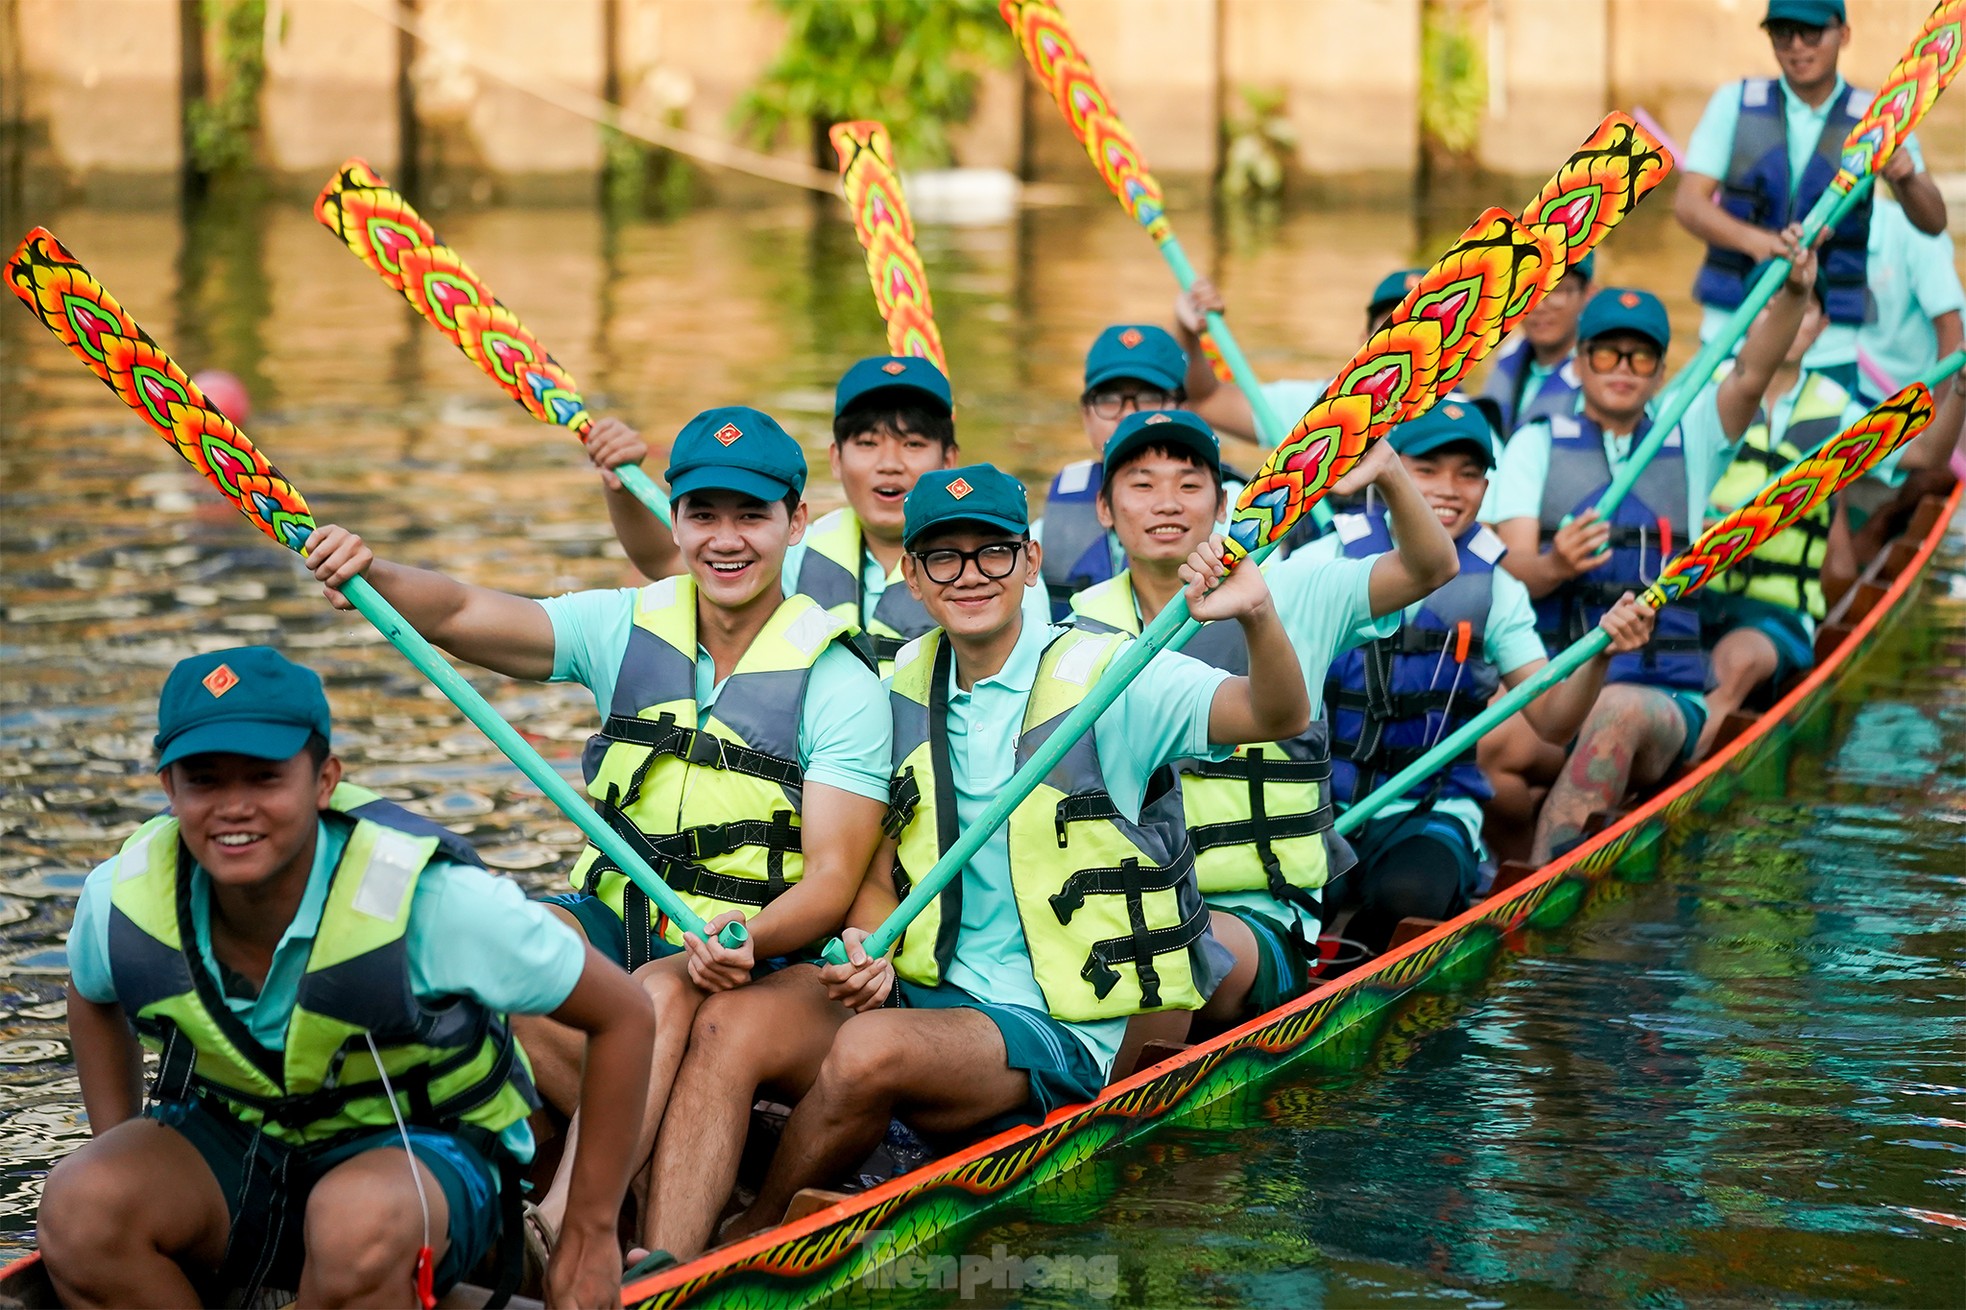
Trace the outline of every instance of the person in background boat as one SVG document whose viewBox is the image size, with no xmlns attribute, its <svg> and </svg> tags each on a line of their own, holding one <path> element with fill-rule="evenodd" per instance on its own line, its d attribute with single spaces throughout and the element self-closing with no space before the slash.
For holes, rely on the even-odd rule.
<svg viewBox="0 0 1966 1310">
<path fill-rule="evenodd" d="M 1948 232 L 1928 235 L 1915 229 L 1902 207 L 1887 196 L 1874 201 L 1868 249 L 1867 278 L 1874 314 L 1858 328 L 1857 347 L 1860 367 L 1856 395 L 1866 406 L 1874 405 L 1928 370 L 1941 358 L 1966 345 L 1966 330 L 1962 330 L 1962 313 L 1966 313 L 1966 293 L 1957 270 L 1954 244 Z"/>
<path fill-rule="evenodd" d="M 1043 579 L 1054 619 L 1065 620 L 1074 593 L 1114 576 L 1125 565 L 1119 541 L 1100 522 L 1096 508 L 1103 451 L 1117 425 L 1128 413 L 1178 409 L 1187 398 L 1183 382 L 1188 358 L 1165 329 L 1145 324 L 1120 324 L 1103 329 L 1087 353 L 1080 407 L 1082 424 L 1095 458 L 1068 463 L 1050 482 L 1043 516 L 1033 526 L 1033 538 L 1043 544 Z"/>
<path fill-rule="evenodd" d="M 147 822 L 86 880 L 68 940 L 70 1037 L 92 1138 L 48 1175 L 35 1235 L 64 1305 L 190 1306 L 265 1287 L 297 1290 L 301 1305 L 413 1305 L 420 1279 L 441 1296 L 512 1232 L 500 1222 L 517 1211 L 518 1171 L 535 1149 L 526 1115 L 539 1102 L 506 1016 L 549 1012 L 585 1044 L 584 1094 L 596 1108 L 576 1157 L 562 1245 L 547 1279 L 552 1304 L 594 1306 L 618 1301 L 622 1260 L 615 1230 L 655 1024 L 641 989 L 509 881 L 488 874 L 462 838 L 344 781 L 320 678 L 264 646 L 194 655 L 173 667 L 161 693 L 155 746 L 170 811 Z M 131 1030 L 161 1059 L 144 1097 L 142 1054 Z"/>
<path fill-rule="evenodd" d="M 788 552 L 782 578 L 786 594 L 804 594 L 860 630 L 854 639 L 885 675 L 902 645 L 935 625 L 901 580 L 903 504 L 918 477 L 929 470 L 954 466 L 959 461 L 949 381 L 932 362 L 914 357 L 880 356 L 858 361 L 841 377 L 836 393 L 830 470 L 845 492 L 847 505 L 816 520 Z M 1043 587 L 1032 587 L 1024 599 L 1036 622 L 1048 622 L 1049 606 Z"/>
<path fill-rule="evenodd" d="M 1176 297 L 1174 315 L 1179 342 L 1186 355 L 1185 389 L 1188 398 L 1186 407 L 1201 415 L 1217 432 L 1261 443 L 1248 397 L 1232 382 L 1223 382 L 1216 376 L 1200 342 L 1208 313 L 1227 313 L 1227 305 L 1213 282 L 1198 276 L 1189 289 Z M 1263 383 L 1262 391 L 1284 425 L 1293 425 L 1321 399 L 1331 379 L 1291 379 Z M 1379 280 L 1366 307 L 1361 344 L 1382 326 L 1427 269 L 1409 268 L 1394 271 Z"/>
<path fill-rule="evenodd" d="M 1190 554 L 1187 594 L 1196 619 L 1237 621 L 1249 651 L 1249 676 L 1235 677 L 1173 652 L 1151 660 L 1106 713 L 905 933 L 893 958 L 868 959 L 860 944 L 960 830 L 974 824 L 1020 766 L 1093 686 L 1128 639 L 1075 627 L 1041 628 L 1025 623 L 1016 589 L 1042 571 L 1042 547 L 1030 541 L 1022 484 L 988 464 L 924 475 L 908 499 L 906 580 L 941 626 L 905 649 L 888 684 L 895 728 L 894 793 L 885 840 L 844 935 L 851 963 L 823 970 L 838 999 L 855 1013 L 841 1024 L 809 1090 L 794 1109 L 756 1202 L 725 1235 L 739 1238 L 777 1222 L 798 1189 L 827 1181 L 865 1156 L 897 1114 L 915 1130 L 947 1138 L 1037 1121 L 1058 1106 L 1090 1100 L 1107 1082 L 1130 1015 L 1165 1008 L 1193 1010 L 1205 1003 L 1226 965 L 1195 882 L 1178 792 L 1167 766 L 1177 759 L 1226 759 L 1233 744 L 1291 739 L 1306 730 L 1312 709 L 1296 659 L 1259 569 L 1237 568 L 1222 584 L 1219 537 Z M 899 978 L 902 1006 L 882 1009 Z"/>
<path fill-rule="evenodd" d="M 243 427 L 250 421 L 252 410 L 250 395 L 242 381 L 233 372 L 217 369 L 206 369 L 194 374 L 191 380 L 220 411 L 229 420 L 236 426 Z"/>
<path fill-rule="evenodd" d="M 1750 333 L 1731 373 L 1702 391 L 1606 523 L 1594 508 L 1613 478 L 1649 434 L 1648 405 L 1662 387 L 1670 330 L 1663 304 L 1647 291 L 1608 287 L 1593 296 L 1580 319 L 1578 365 L 1584 405 L 1575 416 L 1540 419 L 1520 428 L 1505 448 L 1480 519 L 1493 526 L 1508 550 L 1503 566 L 1523 582 L 1536 603 L 1538 628 L 1549 649 L 1564 648 L 1590 631 L 1625 592 L 1642 590 L 1703 522 L 1707 498 L 1735 444 L 1746 430 L 1796 328 L 1812 290 L 1792 271 L 1768 313 Z M 1674 604 L 1659 612 L 1652 637 L 1641 650 L 1614 657 L 1604 688 L 1566 761 L 1550 761 L 1534 731 L 1517 719 L 1499 727 L 1481 761 L 1498 793 L 1491 808 L 1491 831 L 1527 823 L 1535 785 L 1555 774 L 1537 821 L 1530 856 L 1537 864 L 1580 840 L 1587 815 L 1616 806 L 1629 786 L 1648 786 L 1691 756 L 1705 723 L 1708 672 L 1695 609 Z M 1797 245 L 1799 225 L 1786 233 L 1785 254 L 1805 269 L 1810 264 Z"/>
<path fill-rule="evenodd" d="M 1506 550 L 1497 534 L 1477 521 L 1498 449 L 1490 415 L 1462 398 L 1450 397 L 1421 417 L 1393 428 L 1386 443 L 1413 486 L 1420 514 L 1450 541 L 1459 566 L 1451 581 L 1407 601 L 1401 611 L 1382 610 L 1376 593 L 1372 612 L 1389 616 L 1321 669 L 1305 666 L 1321 686 L 1332 757 L 1332 793 L 1339 813 L 1389 780 L 1485 708 L 1498 687 L 1514 688 L 1548 663 L 1529 594 L 1521 582 L 1498 565 Z M 1478 888 L 1484 802 L 1493 794 L 1470 749 L 1428 780 L 1418 782 L 1350 836 L 1358 862 L 1328 889 L 1328 910 L 1356 907 L 1342 934 L 1376 954 L 1383 952 L 1404 917 L 1444 920 L 1469 906 Z M 1613 641 L 1610 648 L 1525 707 L 1521 715 L 1541 738 L 1559 746 L 1573 738 L 1594 704 L 1614 655 L 1640 650 L 1652 634 L 1654 613 L 1627 591 L 1599 620 Z M 1284 596 L 1283 570 L 1368 566 L 1413 534 L 1412 513 L 1403 522 L 1391 496 L 1381 508 L 1337 518 L 1334 531 L 1277 568 L 1272 585 Z"/>
<path fill-rule="evenodd" d="M 1235 955 L 1235 967 L 1195 1018 L 1200 1030 L 1219 1030 L 1275 1008 L 1306 990 L 1324 912 L 1320 888 L 1352 862 L 1346 843 L 1328 836 L 1331 820 L 1329 724 L 1314 718 L 1304 732 L 1288 739 L 1238 747 L 1228 759 L 1187 759 L 1176 765 L 1201 890 L 1210 908 L 1213 935 Z M 1108 443 L 1099 510 L 1127 549 L 1128 570 L 1074 598 L 1074 614 L 1086 627 L 1135 635 L 1184 589 L 1181 571 L 1226 512 L 1217 439 L 1204 420 L 1185 411 L 1128 416 Z M 1307 686 L 1322 686 L 1327 666 L 1344 652 L 1393 630 L 1399 610 L 1449 581 L 1454 573 L 1453 547 L 1398 462 L 1376 444 L 1333 490 L 1350 494 L 1375 483 L 1401 526 L 1400 546 L 1363 560 L 1292 556 L 1270 567 L 1267 582 Z M 1205 626 L 1184 653 L 1233 674 L 1248 673 L 1248 654 L 1239 626 Z M 1186 1037 L 1186 1015 L 1141 1016 L 1116 1066 L 1130 1071 L 1134 1042 Z"/>
<path fill-rule="evenodd" d="M 1519 426 L 1539 417 L 1574 415 L 1580 386 L 1574 361 L 1579 318 L 1591 294 L 1595 254 L 1587 254 L 1521 321 L 1519 334 L 1496 354 L 1481 395 L 1494 403 L 1499 413 L 1498 429 L 1504 442 Z"/>
<path fill-rule="evenodd" d="M 658 1025 L 636 1165 L 648 1159 L 696 1008 L 711 993 L 747 984 L 759 972 L 838 931 L 875 848 L 888 791 L 889 722 L 876 674 L 849 640 L 853 627 L 804 596 L 784 597 L 780 577 L 787 549 L 806 529 L 806 462 L 796 442 L 768 415 L 746 406 L 699 413 L 677 435 L 667 475 L 686 574 L 640 588 L 580 592 L 540 601 L 459 583 L 440 574 L 374 559 L 359 537 L 338 527 L 320 527 L 308 545 L 309 565 L 340 606 L 339 585 L 362 574 L 427 638 L 462 659 L 514 678 L 576 682 L 592 690 L 603 723 L 582 762 L 596 807 L 708 924 L 708 935 L 685 934 L 595 848 L 584 850 L 569 876 L 576 891 L 547 900 L 601 951 L 634 973 L 655 1002 Z M 566 1029 L 535 1020 L 520 1028 L 547 1101 L 572 1114 L 579 1053 Z M 562 1175 L 539 1205 L 547 1237 L 567 1195 Z M 749 940 L 733 949 L 716 941 L 717 928 L 746 920 Z"/>
<path fill-rule="evenodd" d="M 1849 87 L 1838 71 L 1839 55 L 1851 37 L 1844 0 L 1769 0 L 1763 21 L 1781 76 L 1732 82 L 1716 90 L 1687 144 L 1673 210 L 1681 225 L 1709 246 L 1693 295 L 1705 308 L 1700 338 L 1710 340 L 1745 298 L 1753 270 L 1786 250 L 1785 228 L 1801 221 L 1839 171 L 1842 144 L 1871 101 L 1870 93 Z M 1858 391 L 1857 341 L 1869 300 L 1867 254 L 1874 202 L 1867 196 L 1831 231 L 1821 255 L 1829 324 L 1803 361 L 1805 369 L 1827 373 L 1850 392 Z M 1902 143 L 1880 172 L 1914 227 L 1930 235 L 1945 231 L 1946 202 L 1926 171 L 1915 135 Z"/>
</svg>

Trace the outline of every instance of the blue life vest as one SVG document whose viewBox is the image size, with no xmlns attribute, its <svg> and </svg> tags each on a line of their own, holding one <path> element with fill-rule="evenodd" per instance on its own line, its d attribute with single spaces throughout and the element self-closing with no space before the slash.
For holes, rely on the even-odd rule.
<svg viewBox="0 0 1966 1310">
<path fill-rule="evenodd" d="M 1689 543 L 1687 471 L 1680 431 L 1674 430 L 1612 515 L 1608 562 L 1558 588 L 1536 603 L 1537 626 L 1551 652 L 1558 651 L 1590 632 L 1625 591 L 1641 592 L 1655 580 L 1665 560 Z M 1545 420 L 1551 431 L 1549 466 L 1540 509 L 1541 545 L 1547 550 L 1564 520 L 1593 507 L 1613 480 L 1599 425 L 1584 414 Z M 1605 680 L 1700 691 L 1707 686 L 1707 660 L 1701 646 L 1699 617 L 1693 607 L 1675 604 L 1659 611 L 1652 640 L 1641 651 L 1614 656 Z M 1643 419 L 1632 437 L 1633 449 L 1643 442 L 1651 423 Z"/>
<path fill-rule="evenodd" d="M 1456 578 L 1427 597 L 1393 634 L 1344 653 L 1329 669 L 1324 688 L 1326 716 L 1332 727 L 1332 792 L 1339 806 L 1348 805 L 1414 762 L 1432 746 L 1484 710 L 1499 685 L 1499 672 L 1483 655 L 1486 624 L 1491 614 L 1494 571 L 1506 548 L 1488 527 L 1477 524 L 1455 542 L 1461 568 Z M 1482 803 L 1493 795 L 1471 747 L 1449 767 L 1405 793 L 1416 801 L 1461 796 Z M 1334 525 L 1347 556 L 1362 560 L 1393 549 L 1383 508 L 1367 514 L 1341 516 Z"/>
<path fill-rule="evenodd" d="M 1072 595 L 1115 576 L 1113 539 L 1109 530 L 1099 520 L 1096 505 L 1103 478 L 1103 465 L 1098 461 L 1087 460 L 1070 463 L 1053 478 L 1047 493 L 1043 522 L 1041 574 L 1050 598 L 1054 620 L 1069 623 Z"/>
<path fill-rule="evenodd" d="M 1501 409 L 1500 435 L 1504 441 L 1524 424 L 1539 418 L 1569 416 L 1576 411 L 1580 384 L 1576 370 L 1574 352 L 1553 372 L 1544 378 L 1533 396 L 1524 394 L 1530 366 L 1535 354 L 1526 339 L 1520 339 L 1498 355 L 1482 392 L 1483 397 L 1495 401 Z"/>
<path fill-rule="evenodd" d="M 1719 204 L 1728 215 L 1775 233 L 1804 216 L 1825 191 L 1839 170 L 1841 145 L 1871 102 L 1871 93 L 1850 88 L 1831 109 L 1798 187 L 1790 173 L 1785 97 L 1791 94 L 1779 79 L 1748 79 L 1741 84 L 1740 109 L 1728 171 L 1719 191 Z M 1867 194 L 1850 212 L 1820 249 L 1820 274 L 1829 321 L 1854 326 L 1866 320 L 1869 302 L 1865 271 L 1872 200 Z M 1704 305 L 1732 311 L 1743 302 L 1755 261 L 1738 251 L 1711 246 L 1694 285 L 1694 296 Z"/>
</svg>

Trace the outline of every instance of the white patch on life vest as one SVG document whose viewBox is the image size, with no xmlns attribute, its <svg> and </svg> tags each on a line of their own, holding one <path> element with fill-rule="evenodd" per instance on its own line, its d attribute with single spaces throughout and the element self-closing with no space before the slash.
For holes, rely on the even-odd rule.
<svg viewBox="0 0 1966 1310">
<path fill-rule="evenodd" d="M 1672 431 L 1668 434 L 1662 444 L 1667 448 L 1677 448 L 1682 446 L 1681 429 L 1676 425 Z"/>
<path fill-rule="evenodd" d="M 912 662 L 919 656 L 926 633 L 907 642 L 897 653 L 893 666 L 898 669 Z"/>
<path fill-rule="evenodd" d="M 664 608 L 674 603 L 679 576 L 671 576 L 648 584 L 642 590 L 638 608 L 644 611 L 653 611 Z"/>
<path fill-rule="evenodd" d="M 815 606 L 807 611 L 789 625 L 784 632 L 785 639 L 800 650 L 808 659 L 824 646 L 832 637 L 836 628 L 836 620 L 826 611 Z"/>
<path fill-rule="evenodd" d="M 1333 528 L 1340 541 L 1347 544 L 1360 540 L 1370 534 L 1371 526 L 1369 519 L 1365 514 L 1346 513 L 1334 516 Z"/>
<path fill-rule="evenodd" d="M 1508 550 L 1501 538 L 1485 525 L 1481 525 L 1467 544 L 1467 549 L 1478 558 L 1493 566 Z"/>
<path fill-rule="evenodd" d="M 1581 432 L 1581 426 L 1574 416 L 1552 415 L 1547 418 L 1553 437 L 1572 438 L 1579 436 Z"/>
<path fill-rule="evenodd" d="M 148 872 L 148 847 L 159 829 L 154 827 L 141 832 L 119 855 L 114 880 L 119 883 Z"/>
<path fill-rule="evenodd" d="M 1090 485 L 1092 472 L 1095 466 L 1092 461 L 1080 461 L 1068 465 L 1059 472 L 1054 482 L 1053 494 L 1076 494 L 1087 490 Z"/>
<path fill-rule="evenodd" d="M 1761 108 L 1768 104 L 1772 95 L 1774 83 L 1772 79 L 1748 79 L 1744 82 L 1740 105 L 1744 108 Z"/>
<path fill-rule="evenodd" d="M 1853 87 L 1849 91 L 1848 98 L 1846 102 L 1846 111 L 1852 118 L 1861 118 L 1873 100 L 1872 92 Z"/>
<path fill-rule="evenodd" d="M 1060 658 L 1053 670 L 1054 677 L 1077 686 L 1086 686 L 1093 669 L 1119 634 L 1112 634 L 1103 638 L 1082 640 Z"/>
<path fill-rule="evenodd" d="M 384 921 L 394 921 L 397 917 L 406 888 L 423 863 L 419 840 L 408 834 L 384 828 L 378 833 L 371 858 L 351 902 L 353 911 Z"/>
<path fill-rule="evenodd" d="M 1558 376 L 1565 384 L 1574 389 L 1580 387 L 1580 380 L 1576 368 L 1574 355 L 1565 361 L 1558 371 Z"/>
</svg>

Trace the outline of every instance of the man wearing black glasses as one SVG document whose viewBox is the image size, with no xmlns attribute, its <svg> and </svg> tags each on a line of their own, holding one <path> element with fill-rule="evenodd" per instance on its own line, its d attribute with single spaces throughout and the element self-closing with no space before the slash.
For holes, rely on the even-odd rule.
<svg viewBox="0 0 1966 1310">
<path fill-rule="evenodd" d="M 1751 331 L 1731 372 L 1705 388 L 1606 522 L 1593 507 L 1651 429 L 1647 406 L 1662 388 L 1670 328 L 1662 302 L 1646 291 L 1607 287 L 1590 300 L 1580 320 L 1577 365 L 1582 401 L 1576 414 L 1536 420 L 1520 428 L 1506 447 L 1481 515 L 1509 547 L 1502 566 L 1522 581 L 1537 604 L 1538 629 L 1553 652 L 1589 633 L 1625 592 L 1641 592 L 1701 525 L 1707 498 L 1747 428 L 1803 317 L 1815 268 L 1796 244 L 1799 227 L 1784 234 L 1782 253 L 1800 264 Z M 1561 748 L 1540 751 L 1528 728 L 1484 750 L 1483 767 L 1518 775 L 1521 785 L 1497 783 L 1496 828 L 1525 821 L 1539 785 L 1554 780 L 1536 826 L 1531 855 L 1539 863 L 1578 840 L 1590 812 L 1617 806 L 1628 786 L 1654 783 L 1696 747 L 1706 720 L 1707 662 L 1701 647 L 1699 615 L 1690 607 L 1671 606 L 1660 613 L 1652 639 L 1642 650 L 1614 658 L 1603 691 L 1564 765 Z M 1504 814 L 1509 796 L 1526 811 Z"/>
<path fill-rule="evenodd" d="M 1674 210 L 1681 223 L 1710 247 L 1693 292 L 1706 309 L 1701 336 L 1708 339 L 1745 296 L 1753 269 L 1780 254 L 1782 230 L 1805 215 L 1837 174 L 1841 145 L 1870 102 L 1870 93 L 1849 87 L 1838 72 L 1838 58 L 1851 36 L 1843 0 L 1770 0 L 1764 22 L 1782 76 L 1732 82 L 1716 91 L 1687 145 Z M 1820 253 L 1829 324 L 1803 361 L 1806 370 L 1827 373 L 1853 393 L 1856 389 L 1856 332 L 1867 316 L 1867 247 L 1872 203 L 1867 196 L 1835 229 Z M 1929 235 L 1944 231 L 1947 222 L 1944 199 L 1928 175 L 1915 136 L 1881 170 L 1914 226 Z"/>
</svg>

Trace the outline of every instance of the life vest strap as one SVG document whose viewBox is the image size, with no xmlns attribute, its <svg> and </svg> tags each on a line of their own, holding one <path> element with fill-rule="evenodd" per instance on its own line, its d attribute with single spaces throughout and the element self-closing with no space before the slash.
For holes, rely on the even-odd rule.
<svg viewBox="0 0 1966 1310">
<path fill-rule="evenodd" d="M 1059 891 L 1049 897 L 1049 902 L 1061 925 L 1068 924 L 1088 895 L 1124 895 L 1134 900 L 1147 893 L 1170 890 L 1192 875 L 1196 863 L 1192 843 L 1184 843 L 1180 852 L 1166 865 L 1143 865 L 1136 859 L 1126 859 L 1120 865 L 1079 870 L 1065 877 Z"/>
<path fill-rule="evenodd" d="M 1134 963 L 1142 989 L 1141 1008 L 1151 1010 L 1160 1005 L 1159 974 L 1153 963 L 1155 957 L 1187 950 L 1206 931 L 1210 916 L 1205 902 L 1197 900 L 1193 913 L 1179 923 L 1163 929 L 1147 929 L 1142 911 L 1141 892 L 1162 889 L 1143 882 L 1127 896 L 1132 929 L 1128 935 L 1101 940 L 1093 945 L 1081 970 L 1081 977 L 1092 985 L 1096 996 L 1102 1000 L 1121 979 L 1115 965 Z M 1152 874 L 1157 870 L 1139 870 L 1136 865 L 1134 872 Z"/>
<path fill-rule="evenodd" d="M 1196 855 L 1219 848 L 1246 846 L 1258 841 L 1260 834 L 1272 841 L 1314 836 L 1329 829 L 1335 821 L 1335 808 L 1328 803 L 1311 812 L 1272 817 L 1266 814 L 1259 823 L 1255 818 L 1202 825 L 1189 830 Z"/>
<path fill-rule="evenodd" d="M 883 830 L 887 836 L 898 841 L 919 806 L 921 798 L 920 786 L 912 767 L 890 779 L 888 806 L 882 818 Z"/>
<path fill-rule="evenodd" d="M 1265 782 L 1281 784 L 1319 784 L 1329 781 L 1331 774 L 1331 763 L 1328 757 L 1310 760 L 1271 756 L 1266 752 L 1262 757 L 1261 771 Z M 1177 767 L 1177 772 L 1184 776 L 1202 779 L 1247 782 L 1251 775 L 1251 756 L 1236 755 L 1220 761 L 1183 761 Z"/>
<path fill-rule="evenodd" d="M 657 756 L 672 755 L 689 764 L 730 771 L 796 788 L 802 786 L 804 772 L 796 763 L 747 747 L 709 732 L 680 725 L 671 714 L 653 720 L 610 714 L 598 735 L 603 740 L 646 747 L 650 752 L 627 791 L 623 806 L 631 805 L 639 789 L 639 783 Z"/>
<path fill-rule="evenodd" d="M 743 846 L 765 847 L 769 866 L 782 870 L 782 854 L 801 849 L 801 834 L 789 811 L 778 811 L 771 820 L 740 820 L 717 825 L 705 825 L 654 838 L 640 829 L 611 798 L 595 807 L 608 823 L 676 891 L 736 904 L 762 907 L 785 889 L 783 875 L 763 880 L 734 877 L 713 872 L 693 861 L 725 855 Z M 622 872 L 602 851 L 588 870 L 585 888 L 592 894 L 603 872 Z"/>
</svg>

